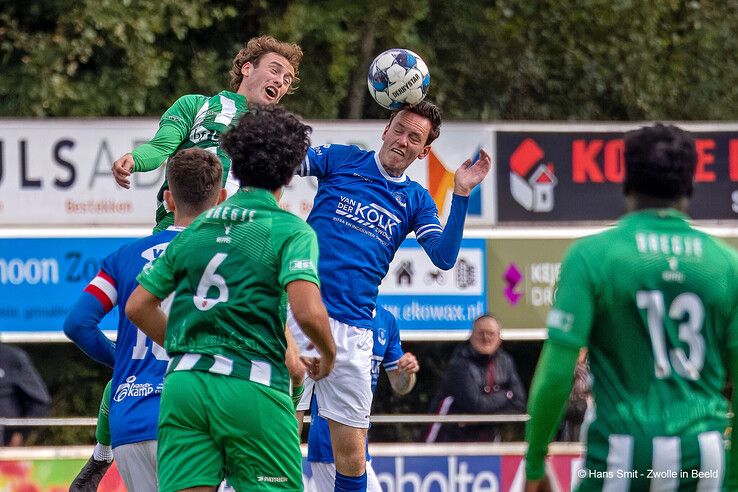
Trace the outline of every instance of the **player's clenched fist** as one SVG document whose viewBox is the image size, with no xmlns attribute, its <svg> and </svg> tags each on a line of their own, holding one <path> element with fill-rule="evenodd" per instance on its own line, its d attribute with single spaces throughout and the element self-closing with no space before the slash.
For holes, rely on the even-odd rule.
<svg viewBox="0 0 738 492">
<path fill-rule="evenodd" d="M 128 189 L 130 188 L 130 182 L 129 178 L 132 172 L 134 165 L 134 159 L 131 153 L 127 153 L 114 162 L 112 168 L 112 172 L 117 184 L 122 187 Z"/>
</svg>

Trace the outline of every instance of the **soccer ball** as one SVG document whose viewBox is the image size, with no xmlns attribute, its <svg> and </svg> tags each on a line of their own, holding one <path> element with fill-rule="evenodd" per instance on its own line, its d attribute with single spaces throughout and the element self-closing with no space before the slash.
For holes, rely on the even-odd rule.
<svg viewBox="0 0 738 492">
<path fill-rule="evenodd" d="M 430 75 L 426 64 L 419 56 L 412 51 L 400 48 L 394 48 L 386 51 L 377 56 L 370 66 L 368 76 L 368 90 L 376 102 L 385 108 L 392 110 L 397 110 L 407 105 L 412 106 L 421 102 L 426 95 L 430 82 Z"/>
</svg>

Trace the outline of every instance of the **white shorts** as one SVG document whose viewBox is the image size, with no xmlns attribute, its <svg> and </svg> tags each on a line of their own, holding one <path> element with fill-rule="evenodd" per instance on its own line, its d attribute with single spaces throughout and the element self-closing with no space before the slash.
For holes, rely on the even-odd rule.
<svg viewBox="0 0 738 492">
<path fill-rule="evenodd" d="M 336 469 L 334 463 L 310 462 L 312 473 L 313 487 L 305 492 L 316 492 L 333 491 L 335 488 L 335 477 Z M 367 492 L 383 492 L 373 468 L 370 460 L 366 462 L 367 486 Z"/>
<path fill-rule="evenodd" d="M 312 396 L 314 391 L 314 387 L 315 381 L 306 375 L 303 385 L 304 385 L 304 391 L 297 406 L 296 407 L 296 411 L 307 411 L 310 409 Z"/>
<path fill-rule="evenodd" d="M 157 466 L 157 440 L 148 440 L 140 442 L 122 445 L 113 448 L 114 457 L 120 474 L 126 487 L 129 492 L 156 492 L 158 489 Z"/>
<path fill-rule="evenodd" d="M 368 428 L 372 400 L 371 381 L 371 358 L 373 346 L 373 338 L 371 329 L 357 328 L 329 318 L 331 330 L 336 346 L 336 358 L 333 370 L 327 377 L 316 382 L 308 377 L 305 378 L 305 390 L 296 410 L 308 410 L 314 392 L 318 402 L 320 416 L 354 428 Z M 295 339 L 302 355 L 313 356 L 320 355 L 293 318 L 292 313 L 288 309 L 287 324 Z"/>
</svg>

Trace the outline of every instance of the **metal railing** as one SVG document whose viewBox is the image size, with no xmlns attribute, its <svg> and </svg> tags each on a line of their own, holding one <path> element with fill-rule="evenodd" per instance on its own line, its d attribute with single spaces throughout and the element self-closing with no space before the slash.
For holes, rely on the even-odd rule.
<svg viewBox="0 0 738 492">
<path fill-rule="evenodd" d="M 526 414 L 468 414 L 446 415 L 422 414 L 385 414 L 383 415 L 372 415 L 369 420 L 374 424 L 413 424 L 436 423 L 523 423 L 528 421 L 530 417 Z M 98 417 L 53 417 L 51 418 L 0 418 L 0 427 L 77 427 L 96 426 Z M 312 420 L 308 414 L 304 418 L 304 423 L 308 423 Z"/>
</svg>

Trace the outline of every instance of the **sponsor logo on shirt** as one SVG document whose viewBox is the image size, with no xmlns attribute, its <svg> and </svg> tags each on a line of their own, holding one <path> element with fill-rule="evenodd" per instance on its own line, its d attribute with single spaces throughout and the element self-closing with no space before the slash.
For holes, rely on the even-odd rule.
<svg viewBox="0 0 738 492">
<path fill-rule="evenodd" d="M 380 328 L 378 329 L 377 338 L 377 342 L 381 345 L 385 345 L 387 342 L 387 334 L 385 329 L 384 328 Z"/>
<path fill-rule="evenodd" d="M 346 219 L 348 219 L 366 228 L 366 230 L 377 233 L 387 239 L 391 239 L 394 233 L 401 221 L 396 215 L 382 207 L 374 203 L 366 204 L 345 196 L 341 196 L 336 209 L 336 214 Z"/>
<path fill-rule="evenodd" d="M 404 208 L 407 206 L 407 198 L 405 194 L 400 192 L 394 192 L 393 195 L 398 204 Z"/>
<path fill-rule="evenodd" d="M 151 383 L 136 383 L 137 376 L 131 375 L 126 378 L 126 382 L 118 386 L 113 397 L 113 401 L 120 402 L 129 397 L 145 397 L 154 393 L 161 394 L 162 384 L 157 385 L 156 389 Z"/>
<path fill-rule="evenodd" d="M 315 267 L 313 261 L 308 259 L 301 260 L 292 260 L 289 265 L 289 271 L 311 270 L 315 270 Z"/>
<path fill-rule="evenodd" d="M 558 309 L 551 309 L 548 315 L 547 320 L 547 325 L 552 328 L 558 329 L 562 331 L 567 332 L 571 330 L 573 324 L 574 318 L 573 314 L 562 311 Z"/>
<path fill-rule="evenodd" d="M 209 130 L 202 126 L 196 126 L 190 131 L 189 138 L 191 142 L 196 144 L 207 140 L 217 142 L 219 142 L 220 137 L 220 133 L 214 130 Z"/>
</svg>

